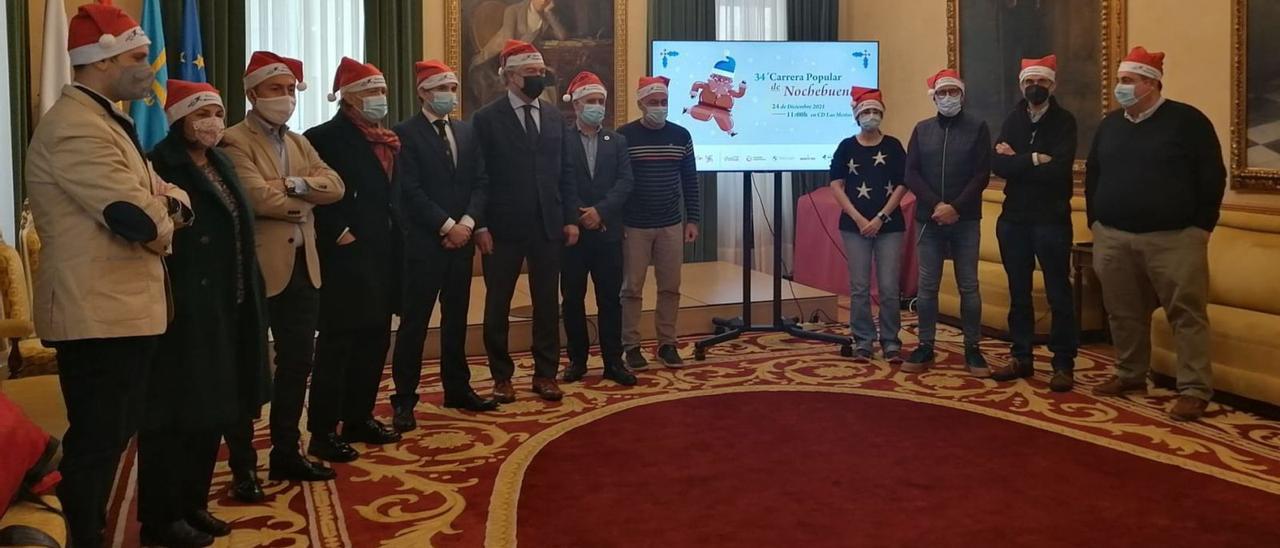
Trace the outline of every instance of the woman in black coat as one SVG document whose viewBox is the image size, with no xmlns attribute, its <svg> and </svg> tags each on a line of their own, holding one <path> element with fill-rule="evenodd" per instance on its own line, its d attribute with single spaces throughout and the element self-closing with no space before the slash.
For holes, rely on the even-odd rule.
<svg viewBox="0 0 1280 548">
<path fill-rule="evenodd" d="M 139 514 L 144 542 L 166 545 L 202 545 L 230 532 L 230 527 L 207 512 L 207 501 L 220 440 L 224 433 L 247 428 L 270 396 L 270 381 L 267 357 L 266 303 L 255 248 L 252 223 L 254 217 L 230 160 L 214 146 L 222 137 L 224 109 L 216 90 L 207 84 L 169 80 L 166 112 L 172 124 L 168 135 L 149 155 L 158 176 L 188 192 L 194 217 L 190 226 L 174 233 L 173 253 L 165 260 L 172 289 L 173 320 L 163 337 L 147 385 L 146 407 L 139 437 Z M 247 450 L 252 457 L 252 447 L 233 449 L 233 461 Z"/>
</svg>

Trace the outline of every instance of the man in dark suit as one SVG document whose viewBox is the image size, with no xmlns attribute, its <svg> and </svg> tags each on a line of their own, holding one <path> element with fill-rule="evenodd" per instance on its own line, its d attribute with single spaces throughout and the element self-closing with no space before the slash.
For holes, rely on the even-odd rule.
<svg viewBox="0 0 1280 548">
<path fill-rule="evenodd" d="M 308 428 L 312 435 L 307 452 L 323 460 L 346 463 L 359 457 L 351 442 L 379 445 L 399 441 L 401 436 L 373 418 L 372 414 L 390 342 L 391 317 L 398 305 L 400 239 L 391 206 L 392 183 L 400 142 L 396 134 L 385 126 L 387 85 L 382 73 L 375 66 L 344 57 L 337 70 L 330 100 L 341 99 L 340 111 L 330 120 L 304 133 L 323 161 L 337 172 L 349 189 L 340 201 L 315 208 L 317 242 L 323 283 L 320 289 L 319 332 L 315 355 L 315 368 L 310 389 Z M 340 421 L 341 437 L 336 430 Z"/>
<path fill-rule="evenodd" d="M 483 217 L 488 181 L 475 132 L 470 124 L 448 117 L 457 105 L 458 78 L 448 66 L 436 60 L 416 63 L 417 94 L 423 105 L 423 109 L 395 127 L 403 145 L 397 180 L 397 206 L 405 240 L 404 283 L 400 325 L 393 357 L 395 392 L 391 399 L 394 410 L 393 427 L 402 432 L 416 428 L 413 409 L 417 402 L 423 350 L 428 325 L 437 297 L 441 306 L 441 374 L 445 393 L 443 406 L 474 411 L 496 410 L 497 402 L 480 398 L 470 387 L 470 372 L 466 361 L 465 346 L 473 253 L 472 232 Z"/>
<path fill-rule="evenodd" d="M 623 271 L 622 212 L 633 185 L 633 180 L 627 143 L 623 136 L 602 126 L 606 111 L 607 91 L 598 75 L 583 71 L 573 79 L 563 100 L 572 101 L 577 121 L 565 134 L 564 153 L 570 158 L 576 191 L 565 196 L 566 201 L 578 211 L 577 222 L 583 234 L 578 246 L 566 247 L 562 253 L 561 288 L 569 364 L 563 376 L 564 382 L 575 382 L 586 376 L 589 341 L 586 322 L 585 298 L 589 273 L 594 283 L 598 314 L 599 338 L 605 377 L 627 387 L 636 384 L 636 377 L 622 364 L 620 291 Z"/>
<path fill-rule="evenodd" d="M 473 118 L 490 180 L 487 206 L 476 232 L 476 245 L 482 253 L 486 288 L 484 340 L 495 385 L 494 396 L 500 403 L 515 401 L 511 380 L 515 368 L 508 349 L 510 304 L 523 262 L 527 261 L 533 305 L 533 355 L 535 364 L 533 390 L 546 400 L 557 401 L 563 396 L 554 379 L 558 368 L 559 340 L 558 279 L 561 247 L 575 245 L 579 234 L 576 209 L 565 198 L 575 193 L 568 160 L 563 150 L 565 124 L 554 104 L 537 99 L 546 86 L 546 66 L 540 53 L 530 44 L 512 39 L 501 53 L 501 64 L 508 93 L 479 110 Z"/>
</svg>

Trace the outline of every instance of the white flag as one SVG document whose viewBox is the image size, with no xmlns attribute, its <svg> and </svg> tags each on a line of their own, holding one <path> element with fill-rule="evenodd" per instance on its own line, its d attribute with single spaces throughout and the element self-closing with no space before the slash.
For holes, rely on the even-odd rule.
<svg viewBox="0 0 1280 548">
<path fill-rule="evenodd" d="M 72 82 L 72 71 L 67 47 L 68 39 L 68 25 L 63 0 L 46 0 L 43 45 L 43 54 L 40 95 L 40 114 L 47 112 L 61 95 L 62 87 Z"/>
</svg>

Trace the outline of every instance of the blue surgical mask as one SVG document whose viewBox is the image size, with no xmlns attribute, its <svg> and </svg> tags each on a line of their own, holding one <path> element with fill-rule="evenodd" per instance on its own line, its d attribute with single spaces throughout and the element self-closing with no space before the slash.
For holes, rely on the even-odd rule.
<svg viewBox="0 0 1280 548">
<path fill-rule="evenodd" d="M 606 114 L 606 108 L 604 105 L 590 104 L 585 104 L 583 107 L 579 117 L 585 123 L 592 126 L 600 126 Z"/>
<path fill-rule="evenodd" d="M 668 115 L 668 107 L 647 107 L 644 118 L 651 126 L 659 126 L 664 125 Z"/>
<path fill-rule="evenodd" d="M 939 96 L 936 101 L 938 111 L 942 116 L 951 117 L 959 114 L 963 106 L 963 98 L 960 96 Z"/>
<path fill-rule="evenodd" d="M 442 117 L 448 115 L 456 108 L 457 102 L 457 97 L 455 92 L 434 91 L 431 98 L 427 103 L 428 108 L 435 114 Z"/>
<path fill-rule="evenodd" d="M 878 129 L 882 120 L 882 116 L 875 114 L 864 114 L 858 118 L 858 123 L 861 128 L 868 131 L 873 131 Z"/>
<path fill-rule="evenodd" d="M 369 122 L 376 122 L 381 120 L 387 116 L 389 108 L 385 94 L 365 97 L 362 102 L 361 113 Z"/>
<path fill-rule="evenodd" d="M 1136 86 L 1132 84 L 1116 84 L 1114 91 L 1115 98 L 1120 105 L 1125 108 L 1131 107 L 1139 102 L 1145 95 L 1141 97 L 1136 95 Z"/>
</svg>

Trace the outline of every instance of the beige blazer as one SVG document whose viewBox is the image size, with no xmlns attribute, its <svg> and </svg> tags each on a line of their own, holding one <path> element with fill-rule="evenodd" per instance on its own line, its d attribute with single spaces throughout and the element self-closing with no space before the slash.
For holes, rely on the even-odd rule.
<svg viewBox="0 0 1280 548">
<path fill-rule="evenodd" d="M 168 214 L 166 194 L 190 205 L 186 192 L 159 179 L 123 129 L 100 104 L 79 88 L 68 84 L 50 110 L 41 119 L 28 150 L 26 184 L 36 229 L 42 241 L 36 278 L 33 313 L 38 337 L 53 341 L 159 335 L 166 330 L 171 311 L 162 256 L 168 254 L 175 226 Z M 103 211 L 122 202 L 133 206 L 155 225 L 155 239 L 141 243 L 130 242 L 109 229 Z"/>
<path fill-rule="evenodd" d="M 267 297 L 279 295 L 289 283 L 294 267 L 296 252 L 295 246 L 296 228 L 301 228 L 309 275 L 313 286 L 321 287 L 321 274 L 315 239 L 313 207 L 337 202 L 344 196 L 345 188 L 339 175 L 323 162 L 307 139 L 298 133 L 287 131 L 284 139 L 290 168 L 287 174 L 279 164 L 278 156 L 259 122 L 251 116 L 227 129 L 222 143 L 225 151 L 233 162 L 256 216 L 255 229 L 257 253 L 265 281 Z M 304 196 L 294 197 L 287 194 L 283 179 L 288 176 L 302 177 L 310 188 Z"/>
</svg>

